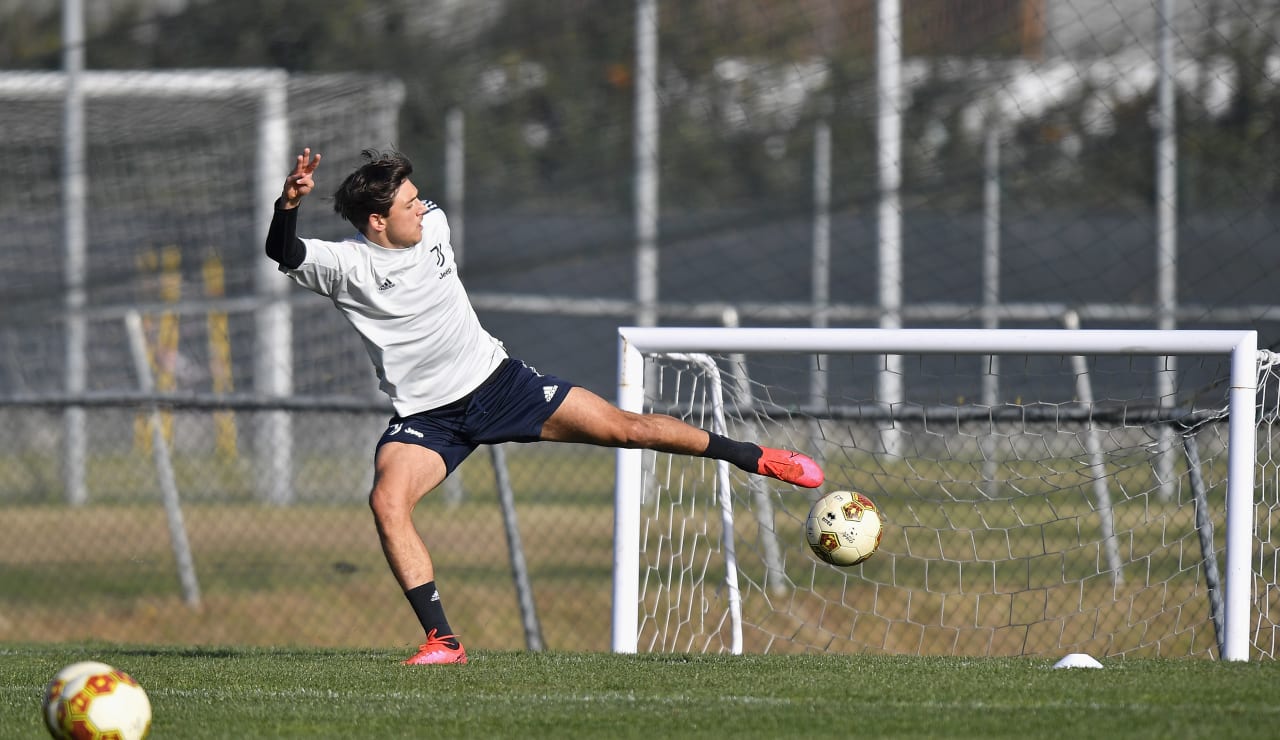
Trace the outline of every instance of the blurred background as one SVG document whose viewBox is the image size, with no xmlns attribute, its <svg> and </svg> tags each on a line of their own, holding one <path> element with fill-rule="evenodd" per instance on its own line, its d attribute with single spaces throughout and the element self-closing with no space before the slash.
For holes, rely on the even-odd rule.
<svg viewBox="0 0 1280 740">
<path fill-rule="evenodd" d="M 0 639 L 382 646 L 417 644 L 417 625 L 384 564 L 366 507 L 372 448 L 389 414 L 359 340 L 327 302 L 292 286 L 261 253 L 272 202 L 302 146 L 325 156 L 299 233 L 333 239 L 349 233 L 327 197 L 366 148 L 398 148 L 415 162 L 414 183 L 448 213 L 463 276 L 483 322 L 516 357 L 614 398 L 619 325 L 966 327 L 1254 328 L 1263 348 L 1280 345 L 1280 306 L 1274 287 L 1280 232 L 1280 6 L 1270 0 L 570 0 L 548 4 L 515 0 L 0 0 L 0 512 Z M 452 621 L 470 647 L 607 649 L 614 457 L 594 448 L 511 445 L 479 452 L 418 512 Z M 1167 369 L 1148 378 L 1162 398 L 1196 386 Z M 927 375 L 943 399 L 974 392 L 946 372 Z M 497 515 L 504 476 L 518 501 L 519 524 Z M 518 607 L 523 593 L 536 603 L 540 626 Z M 518 558 L 504 524 L 524 535 Z M 886 401 L 873 386 L 848 392 Z"/>
</svg>

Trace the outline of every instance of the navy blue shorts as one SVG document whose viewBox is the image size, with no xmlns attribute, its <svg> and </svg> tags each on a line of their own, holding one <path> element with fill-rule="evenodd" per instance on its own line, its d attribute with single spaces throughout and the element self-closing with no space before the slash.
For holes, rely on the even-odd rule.
<svg viewBox="0 0 1280 740">
<path fill-rule="evenodd" d="M 471 394 L 450 404 L 404 417 L 394 416 L 377 444 L 378 449 L 388 441 L 415 444 L 433 450 L 442 456 L 448 473 L 452 473 L 480 444 L 539 441 L 543 424 L 559 407 L 573 384 L 553 375 L 541 375 L 520 360 L 508 358 Z"/>
</svg>

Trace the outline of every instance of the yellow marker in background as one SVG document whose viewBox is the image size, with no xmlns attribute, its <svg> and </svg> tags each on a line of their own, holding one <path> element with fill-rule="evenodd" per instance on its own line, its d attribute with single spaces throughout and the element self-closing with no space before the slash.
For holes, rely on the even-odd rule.
<svg viewBox="0 0 1280 740">
<path fill-rule="evenodd" d="M 146 344 L 147 359 L 155 379 L 155 391 L 163 393 L 175 391 L 180 329 L 178 316 L 172 311 L 161 312 L 158 323 L 150 316 L 142 316 L 144 335 L 156 337 Z M 180 300 L 182 284 L 180 250 L 174 246 L 167 246 L 158 254 L 150 249 L 140 255 L 137 261 L 139 273 L 158 272 L 158 292 L 162 302 L 173 304 Z M 147 415 L 137 415 L 134 425 L 134 449 L 142 453 L 149 453 L 152 447 Z M 172 442 L 173 421 L 171 412 L 161 413 L 161 423 L 165 440 Z"/>
<path fill-rule="evenodd" d="M 209 349 L 209 364 L 213 392 L 218 394 L 231 393 L 234 389 L 227 313 L 223 311 L 210 311 L 207 316 L 207 329 Z M 225 460 L 235 459 L 238 453 L 236 419 L 232 410 L 214 412 L 216 450 L 219 458 Z M 203 265 L 204 294 L 211 299 L 225 297 L 225 273 L 220 257 L 215 253 L 208 256 Z"/>
</svg>

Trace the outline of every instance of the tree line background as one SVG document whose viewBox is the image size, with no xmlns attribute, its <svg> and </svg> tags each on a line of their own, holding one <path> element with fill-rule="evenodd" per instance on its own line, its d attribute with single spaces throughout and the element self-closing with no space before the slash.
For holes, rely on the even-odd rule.
<svg viewBox="0 0 1280 740">
<path fill-rule="evenodd" d="M 112 2 L 94 11 L 85 52 L 88 69 L 169 69 L 223 67 L 276 67 L 297 72 L 371 72 L 397 76 L 407 87 L 398 148 L 437 172 L 443 151 L 445 109 L 479 112 L 483 124 L 469 128 L 468 170 L 480 178 L 469 186 L 474 208 L 520 208 L 549 197 L 578 208 L 616 208 L 630 199 L 634 7 L 613 1 L 434 3 L 280 0 L 197 1 L 182 3 Z M 745 2 L 659 2 L 663 161 L 680 164 L 663 170 L 664 210 L 746 201 L 808 209 L 809 159 L 779 153 L 808 151 L 814 119 L 830 118 L 837 151 L 865 152 L 835 174 L 834 202 L 850 207 L 874 202 L 873 153 L 859 143 L 874 140 L 874 0 Z M 1280 91 L 1267 69 L 1280 52 L 1279 11 L 1272 3 L 1199 3 L 1196 12 L 1211 16 L 1195 38 L 1178 39 L 1203 60 L 1228 59 L 1233 95 L 1225 112 L 1210 116 L 1187 90 L 1179 99 L 1180 193 L 1191 204 L 1227 207 L 1245 197 L 1256 203 L 1277 203 Z M 1064 166 L 1060 143 L 1088 125 L 1087 90 L 1013 130 L 1012 139 L 1026 155 L 1004 187 L 1026 182 L 1051 200 L 1112 206 L 1150 204 L 1154 191 L 1150 117 L 1155 87 L 1111 105 L 1115 122 L 1106 133 L 1089 132 Z M 1042 59 L 1046 34 L 1044 3 L 1010 0 L 952 3 L 941 0 L 904 0 L 904 52 L 935 68 L 956 57 L 1008 62 Z M 929 187 L 979 175 L 982 141 L 952 136 L 940 148 L 907 144 L 904 181 L 936 206 L 972 207 L 979 190 Z M 0 69 L 57 69 L 62 62 L 58 3 L 14 4 L 0 21 Z M 717 59 L 750 59 L 762 75 L 741 84 L 763 87 L 790 69 L 805 94 L 774 116 L 757 111 L 741 124 L 723 125 L 734 102 L 715 78 Z M 928 141 L 927 125 L 948 124 L 987 81 L 955 79 L 936 72 L 910 96 L 905 141 Z M 820 78 L 806 71 L 818 58 L 828 71 Z"/>
</svg>

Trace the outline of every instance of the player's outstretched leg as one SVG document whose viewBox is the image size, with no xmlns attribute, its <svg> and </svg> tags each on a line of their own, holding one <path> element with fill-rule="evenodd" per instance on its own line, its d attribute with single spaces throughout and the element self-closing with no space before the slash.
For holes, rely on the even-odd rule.
<svg viewBox="0 0 1280 740">
<path fill-rule="evenodd" d="M 818 488 L 824 481 L 824 473 L 815 461 L 802 453 L 765 447 L 761 446 L 761 455 L 757 464 L 756 473 L 806 488 Z"/>
<path fill-rule="evenodd" d="M 753 443 L 734 440 L 690 425 L 676 418 L 662 414 L 641 414 L 623 411 L 586 389 L 574 386 L 570 389 L 559 407 L 543 424 L 540 435 L 542 440 L 585 443 L 614 447 L 648 449 L 675 454 L 693 455 L 730 462 L 744 471 L 770 477 L 801 487 L 816 488 L 824 482 L 824 473 L 815 461 L 802 453 L 763 447 Z"/>
<path fill-rule="evenodd" d="M 454 635 L 437 635 L 435 630 L 431 630 L 426 637 L 426 642 L 419 646 L 418 652 L 413 656 L 402 662 L 406 665 L 459 664 L 467 664 L 466 651 Z"/>
</svg>

